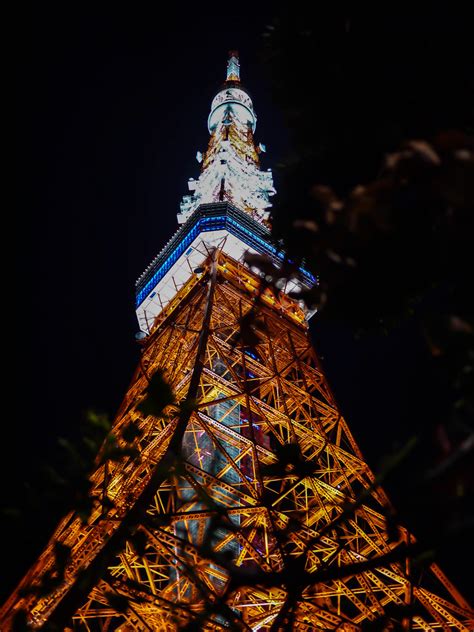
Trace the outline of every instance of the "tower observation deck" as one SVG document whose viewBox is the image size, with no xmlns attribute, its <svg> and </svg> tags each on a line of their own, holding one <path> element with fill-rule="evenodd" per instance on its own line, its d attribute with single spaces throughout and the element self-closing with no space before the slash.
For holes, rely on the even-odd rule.
<svg viewBox="0 0 474 632">
<path fill-rule="evenodd" d="M 198 180 L 189 179 L 190 194 L 184 197 L 178 215 L 180 228 L 137 282 L 137 315 L 142 333 L 140 362 L 89 478 L 89 511 L 74 509 L 61 521 L 44 550 L 0 612 L 0 630 L 175 631 L 179 630 L 288 632 L 391 630 L 474 630 L 474 612 L 436 564 L 416 565 L 412 558 L 414 538 L 403 525 L 387 524 L 394 509 L 366 462 L 330 390 L 308 333 L 308 310 L 288 293 L 313 285 L 316 278 L 303 268 L 279 286 L 267 283 L 245 254 L 264 255 L 266 263 L 279 268 L 285 256 L 271 238 L 268 221 L 271 196 L 275 193 L 271 172 L 260 169 L 259 153 L 263 148 L 254 144 L 256 117 L 250 96 L 241 85 L 239 59 L 234 51 L 229 58 L 225 83 L 212 102 L 208 122 L 210 137 Z"/>
</svg>

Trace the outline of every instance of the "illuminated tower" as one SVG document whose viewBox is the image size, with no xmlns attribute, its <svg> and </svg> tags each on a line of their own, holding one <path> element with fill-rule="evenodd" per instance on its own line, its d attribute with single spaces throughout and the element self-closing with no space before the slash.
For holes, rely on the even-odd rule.
<svg viewBox="0 0 474 632">
<path fill-rule="evenodd" d="M 95 507 L 86 522 L 73 512 L 60 523 L 48 546 L 3 608 L 1 630 L 11 630 L 13 619 L 22 616 L 32 629 L 131 630 L 291 630 L 359 630 L 371 622 L 390 630 L 393 620 L 412 630 L 454 629 L 468 631 L 474 627 L 473 614 L 468 604 L 435 564 L 420 578 L 405 552 L 414 539 L 403 527 L 387 529 L 390 503 L 372 474 L 335 403 L 319 365 L 308 334 L 308 312 L 292 295 L 316 282 L 308 270 L 298 269 L 291 280 L 267 283 L 284 262 L 284 255 L 271 240 L 267 219 L 273 187 L 271 171 L 260 170 L 259 154 L 265 148 L 254 144 L 256 117 L 250 96 L 241 84 L 238 55 L 231 52 L 226 81 L 212 103 L 208 123 L 210 138 L 198 180 L 189 179 L 190 194 L 184 197 L 178 217 L 180 228 L 137 282 L 137 313 L 140 326 L 141 361 L 112 427 L 119 446 L 136 449 L 116 461 L 99 457 L 90 484 Z M 176 397 L 160 414 L 146 405 L 162 374 Z"/>
</svg>

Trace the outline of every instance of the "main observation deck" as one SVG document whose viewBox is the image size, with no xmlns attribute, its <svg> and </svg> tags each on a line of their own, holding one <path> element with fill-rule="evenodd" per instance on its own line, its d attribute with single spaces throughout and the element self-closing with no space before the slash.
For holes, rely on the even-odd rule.
<svg viewBox="0 0 474 632">
<path fill-rule="evenodd" d="M 284 251 L 272 242 L 270 231 L 261 223 L 228 202 L 218 202 L 201 205 L 173 236 L 136 282 L 136 302 L 137 316 L 141 330 L 147 334 L 156 317 L 166 306 L 205 260 L 213 248 L 219 248 L 236 260 L 244 264 L 244 253 L 266 255 L 278 269 L 285 258 Z M 300 278 L 288 280 L 282 290 L 286 293 L 312 287 L 316 282 L 316 278 L 307 270 L 300 268 Z"/>
</svg>

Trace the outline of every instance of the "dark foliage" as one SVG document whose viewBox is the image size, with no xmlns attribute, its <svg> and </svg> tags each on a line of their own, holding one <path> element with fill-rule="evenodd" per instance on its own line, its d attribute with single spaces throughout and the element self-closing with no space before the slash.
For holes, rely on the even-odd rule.
<svg viewBox="0 0 474 632">
<path fill-rule="evenodd" d="M 388 395 L 403 402 L 404 423 L 386 429 L 394 445 L 402 443 L 408 431 L 417 438 L 417 448 L 388 486 L 403 519 L 431 551 L 439 553 L 441 561 L 450 561 L 454 537 L 456 555 L 462 554 L 473 519 L 474 477 L 472 467 L 474 402 L 474 317 L 470 274 L 474 228 L 474 91 L 470 26 L 465 15 L 452 11 L 430 11 L 429 15 L 371 12 L 370 16 L 350 11 L 330 15 L 309 5 L 299 12 L 286 11 L 266 28 L 264 56 L 276 101 L 282 108 L 292 136 L 292 151 L 278 169 L 279 194 L 273 213 L 274 237 L 285 244 L 288 259 L 303 263 L 319 276 L 319 285 L 301 295 L 309 306 L 319 308 L 315 330 L 334 323 L 360 340 L 361 354 L 368 339 L 381 347 L 408 335 L 423 352 L 414 353 L 414 362 L 418 362 L 419 401 L 403 399 L 403 393 L 387 390 Z M 399 359 L 393 352 L 386 362 L 410 362 L 410 357 Z M 384 410 L 368 412 L 383 418 Z"/>
</svg>

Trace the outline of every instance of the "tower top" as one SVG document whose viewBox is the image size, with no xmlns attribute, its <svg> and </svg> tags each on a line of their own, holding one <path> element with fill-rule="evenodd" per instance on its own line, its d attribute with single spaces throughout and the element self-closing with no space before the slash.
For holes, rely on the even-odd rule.
<svg viewBox="0 0 474 632">
<path fill-rule="evenodd" d="M 251 98 L 240 82 L 240 65 L 237 51 L 230 50 L 227 64 L 227 78 L 212 101 L 208 124 L 210 136 L 207 151 L 197 153 L 196 157 L 201 166 L 199 177 L 188 179 L 189 194 L 184 195 L 178 215 L 179 229 L 137 281 L 137 314 L 141 331 L 149 332 L 159 314 L 171 303 L 176 293 L 201 266 L 211 249 L 218 248 L 237 261 L 243 262 L 246 252 L 268 256 L 278 269 L 285 255 L 271 242 L 269 228 L 270 198 L 275 192 L 271 170 L 261 170 L 259 156 L 264 149 L 262 145 L 256 146 L 253 135 L 256 119 Z M 317 279 L 301 268 L 303 280 L 291 279 L 284 292 L 296 291 L 311 287 Z"/>
<path fill-rule="evenodd" d="M 227 72 L 226 81 L 233 81 L 240 82 L 240 69 L 239 56 L 238 51 L 232 49 L 229 53 L 229 57 L 227 65 Z"/>
<path fill-rule="evenodd" d="M 251 98 L 248 92 L 241 83 L 240 78 L 240 72 L 239 53 L 235 50 L 230 50 L 228 56 L 226 80 L 221 86 L 211 105 L 211 111 L 208 120 L 208 129 L 211 134 L 215 131 L 224 120 L 228 120 L 230 114 L 246 126 L 250 126 L 255 133 L 256 122 L 257 118 L 253 106 Z"/>
</svg>

